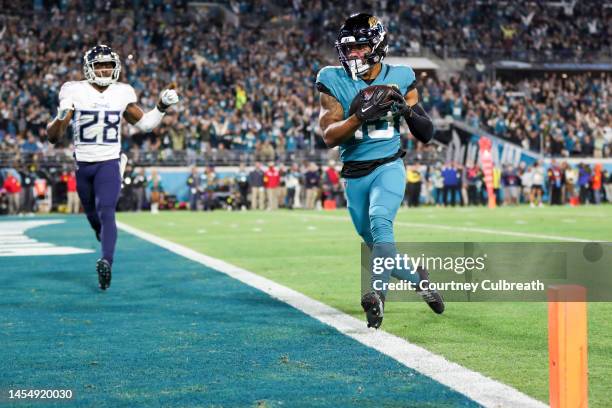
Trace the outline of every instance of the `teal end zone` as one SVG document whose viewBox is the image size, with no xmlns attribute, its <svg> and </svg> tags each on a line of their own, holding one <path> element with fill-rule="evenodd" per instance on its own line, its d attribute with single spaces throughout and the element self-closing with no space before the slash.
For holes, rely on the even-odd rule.
<svg viewBox="0 0 612 408">
<path fill-rule="evenodd" d="M 98 291 L 95 264 L 98 254 L 58 256 L 0 257 L 0 406 L 58 406 L 133 407 L 137 406 L 310 407 L 466 407 L 479 406 L 474 401 L 372 349 L 367 347 L 284 303 L 227 276 L 128 234 L 120 232 L 111 288 L 106 292 Z M 25 234 L 42 242 L 97 249 L 98 245 L 84 217 L 66 217 L 65 223 L 28 230 Z M 6 398 L 8 389 L 72 389 L 74 401 L 10 403 Z"/>
</svg>

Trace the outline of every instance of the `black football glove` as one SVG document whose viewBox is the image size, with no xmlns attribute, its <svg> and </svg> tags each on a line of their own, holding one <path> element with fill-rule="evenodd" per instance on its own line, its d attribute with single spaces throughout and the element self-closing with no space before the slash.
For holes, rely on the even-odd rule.
<svg viewBox="0 0 612 408">
<path fill-rule="evenodd" d="M 401 94 L 396 88 L 392 88 L 395 93 L 393 96 L 394 102 L 392 106 L 391 110 L 394 116 L 399 115 L 407 117 L 411 116 L 412 110 L 410 106 L 406 102 L 404 98 Z"/>
<path fill-rule="evenodd" d="M 397 105 L 403 103 L 405 105 L 403 98 L 396 88 L 384 85 L 374 85 L 360 90 L 351 103 L 349 110 L 349 116 L 355 114 L 361 122 L 375 121 L 386 115 L 391 110 L 398 110 Z"/>
</svg>

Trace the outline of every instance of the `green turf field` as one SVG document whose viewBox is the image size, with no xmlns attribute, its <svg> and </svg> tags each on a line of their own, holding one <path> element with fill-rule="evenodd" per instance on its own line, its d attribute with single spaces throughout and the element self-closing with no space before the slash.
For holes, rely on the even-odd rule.
<svg viewBox="0 0 612 408">
<path fill-rule="evenodd" d="M 166 212 L 154 216 L 147 213 L 119 214 L 119 220 L 146 231 L 232 263 L 278 282 L 357 317 L 363 318 L 359 304 L 360 284 L 359 268 L 360 256 L 359 242 L 345 210 L 331 212 L 284 211 L 272 212 L 220 212 L 206 213 Z M 386 308 L 383 329 L 407 339 L 464 366 L 506 383 L 542 401 L 548 401 L 547 310 L 545 303 L 452 303 L 443 316 L 434 316 L 423 303 L 393 303 Z M 402 210 L 398 215 L 396 226 L 396 240 L 408 242 L 425 241 L 439 242 L 448 241 L 548 241 L 589 240 L 612 241 L 612 206 L 571 208 L 502 208 L 491 210 L 485 208 L 453 209 L 425 208 L 414 210 Z M 609 379 L 612 374 L 612 304 L 597 303 L 589 305 L 589 382 L 590 404 L 594 407 L 608 407 L 612 385 Z"/>
</svg>

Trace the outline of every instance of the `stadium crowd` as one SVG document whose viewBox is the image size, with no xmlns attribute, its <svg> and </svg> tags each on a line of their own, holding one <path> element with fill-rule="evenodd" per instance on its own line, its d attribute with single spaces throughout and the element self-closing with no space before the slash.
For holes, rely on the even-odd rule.
<svg viewBox="0 0 612 408">
<path fill-rule="evenodd" d="M 441 57 L 454 56 L 477 58 L 513 58 L 523 60 L 576 60 L 589 61 L 603 53 L 609 56 L 612 52 L 612 6 L 598 1 L 562 2 L 557 3 L 528 1 L 452 1 L 442 0 L 405 2 L 400 0 L 388 3 L 386 16 L 392 20 L 401 33 L 402 47 L 411 41 L 431 49 Z"/>
<path fill-rule="evenodd" d="M 152 107 L 161 88 L 176 82 L 183 100 L 178 111 L 166 117 L 163 126 L 146 135 L 124 123 L 123 149 L 143 162 L 165 161 L 179 155 L 192 164 L 198 157 L 213 162 L 289 160 L 298 152 L 316 147 L 317 92 L 313 88 L 314 75 L 322 65 L 335 62 L 331 43 L 347 7 L 323 1 L 276 4 L 272 2 L 231 2 L 227 5 L 240 16 L 249 15 L 248 23 L 235 26 L 223 21 L 215 7 L 203 13 L 185 11 L 186 2 L 156 1 L 142 4 L 138 1 L 32 1 L 32 10 L 5 10 L 1 16 L 0 67 L 0 154 L 25 156 L 50 150 L 45 140 L 45 125 L 56 109 L 59 87 L 64 81 L 81 79 L 81 60 L 84 50 L 96 42 L 113 45 L 123 59 L 123 79 L 134 86 L 144 106 Z M 540 150 L 540 134 L 544 137 L 544 152 L 556 156 L 610 156 L 612 151 L 611 78 L 584 75 L 565 78 L 526 79 L 518 83 L 476 80 L 465 77 L 442 81 L 431 78 L 420 85 L 423 103 L 433 115 L 449 116 L 486 129 L 533 150 Z M 504 25 L 515 27 L 515 42 L 536 47 L 535 33 L 546 48 L 599 49 L 609 48 L 610 8 L 599 9 L 593 1 L 574 5 L 572 24 L 565 24 L 567 15 L 559 9 L 531 4 L 521 7 L 512 3 L 492 14 L 492 2 L 407 2 L 389 1 L 379 6 L 393 36 L 391 54 L 408 49 L 410 41 L 435 49 L 446 46 L 446 41 L 485 51 L 506 43 L 499 36 Z M 583 32 L 593 19 L 594 32 Z M 467 36 L 464 41 L 456 41 L 456 36 Z M 441 15 L 456 17 L 449 21 Z"/>
<path fill-rule="evenodd" d="M 576 2 L 555 2 L 478 0 L 456 1 L 442 0 L 412 1 L 389 0 L 381 2 L 365 1 L 294 1 L 285 3 L 286 12 L 292 12 L 299 17 L 307 20 L 315 33 L 324 32 L 327 43 L 334 40 L 339 27 L 348 10 L 362 10 L 369 11 L 385 20 L 394 39 L 389 48 L 394 55 L 410 53 L 417 54 L 425 47 L 441 57 L 494 58 L 532 60 L 588 61 L 612 54 L 612 4 L 591 0 Z"/>
<path fill-rule="evenodd" d="M 524 79 L 516 83 L 506 81 L 478 80 L 455 77 L 446 82 L 431 77 L 424 82 L 421 95 L 424 107 L 435 117 L 450 117 L 464 122 L 474 128 L 484 129 L 498 136 L 520 145 L 526 149 L 539 152 L 543 149 L 545 155 L 555 157 L 612 157 L 612 76 L 588 73 L 569 77 L 565 75 L 549 75 L 544 78 Z"/>
</svg>

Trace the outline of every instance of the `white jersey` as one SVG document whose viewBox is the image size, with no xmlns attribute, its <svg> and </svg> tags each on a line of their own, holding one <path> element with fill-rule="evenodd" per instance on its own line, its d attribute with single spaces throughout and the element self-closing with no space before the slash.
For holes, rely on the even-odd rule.
<svg viewBox="0 0 612 408">
<path fill-rule="evenodd" d="M 119 158 L 121 149 L 121 121 L 125 110 L 128 104 L 138 102 L 134 89 L 130 85 L 123 83 L 114 83 L 101 93 L 86 81 L 66 82 L 61 88 L 59 95 L 60 102 L 66 98 L 72 98 L 74 109 L 72 121 L 73 135 L 73 141 L 75 148 L 76 161 L 96 162 Z"/>
</svg>

